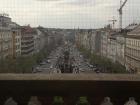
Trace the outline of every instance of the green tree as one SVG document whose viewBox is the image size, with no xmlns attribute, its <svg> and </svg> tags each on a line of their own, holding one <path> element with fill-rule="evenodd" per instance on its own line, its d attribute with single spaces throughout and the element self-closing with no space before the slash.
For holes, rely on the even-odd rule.
<svg viewBox="0 0 140 105">
<path fill-rule="evenodd" d="M 86 59 L 89 59 L 91 64 L 96 64 L 103 69 L 101 70 L 109 73 L 128 73 L 125 68 L 125 67 L 118 63 L 114 63 L 109 59 L 105 57 L 98 55 L 97 55 L 94 53 L 92 53 L 88 50 L 82 46 L 80 48 L 79 46 L 79 51 L 82 52 L 82 53 Z"/>
<path fill-rule="evenodd" d="M 90 105 L 87 99 L 87 97 L 79 97 L 79 100 L 78 100 L 76 105 Z"/>
<path fill-rule="evenodd" d="M 64 103 L 63 98 L 60 96 L 55 96 L 53 101 L 52 105 L 63 105 Z"/>
</svg>

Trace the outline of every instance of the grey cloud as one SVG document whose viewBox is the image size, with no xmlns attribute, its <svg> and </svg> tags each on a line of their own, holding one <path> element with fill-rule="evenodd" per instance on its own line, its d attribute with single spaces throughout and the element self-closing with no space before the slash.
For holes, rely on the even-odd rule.
<svg viewBox="0 0 140 105">
<path fill-rule="evenodd" d="M 63 0 L 37 0 L 35 1 L 39 1 L 48 2 L 46 1 L 51 2 L 61 1 Z"/>
<path fill-rule="evenodd" d="M 108 6 L 112 6 L 109 4 L 114 4 L 118 1 L 106 0 L 63 0 L 62 2 L 58 2 L 55 4 L 58 4 L 60 6 L 70 6 L 83 7 L 92 7 L 104 5 L 103 6 L 106 4 L 108 4 Z"/>
<path fill-rule="evenodd" d="M 95 0 L 63 0 L 65 1 L 58 3 L 61 5 L 70 5 L 79 6 L 84 5 L 88 5 L 92 3 L 93 5 L 94 1 Z"/>
<path fill-rule="evenodd" d="M 33 26 L 42 25 L 48 27 L 63 27 L 67 28 L 74 27 L 81 27 L 85 28 L 92 27 L 94 28 L 101 27 L 104 25 L 109 23 L 108 20 L 115 16 L 115 19 L 119 20 L 119 14 L 117 10 L 119 8 L 120 0 L 10 0 L 12 1 L 6 0 L 0 0 L 0 8 L 5 12 L 9 13 L 12 19 L 16 22 L 22 25 L 31 23 L 30 24 Z M 140 4 L 140 0 L 128 0 L 127 4 L 126 5 L 123 9 L 123 26 L 125 26 L 134 21 L 139 21 L 140 23 L 140 7 L 139 9 Z M 117 25 L 119 21 L 115 24 Z"/>
</svg>

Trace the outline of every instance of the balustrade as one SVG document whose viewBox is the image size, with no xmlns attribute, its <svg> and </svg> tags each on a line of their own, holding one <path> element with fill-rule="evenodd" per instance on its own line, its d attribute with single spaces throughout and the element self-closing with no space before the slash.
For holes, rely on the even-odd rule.
<svg viewBox="0 0 140 105">
<path fill-rule="evenodd" d="M 102 97 L 98 98 L 100 97 L 95 98 L 83 96 L 82 97 L 78 97 L 72 96 L 74 97 L 62 96 L 64 97 L 58 96 L 38 96 L 24 97 L 18 96 L 20 97 L 15 97 L 11 98 L 11 97 L 8 99 L 5 98 L 7 97 L 0 98 L 0 105 L 138 105 L 138 103 L 135 99 L 134 97 L 129 97 L 125 99 L 117 99 L 113 98 L 113 102 L 111 98 L 112 97 Z"/>
</svg>

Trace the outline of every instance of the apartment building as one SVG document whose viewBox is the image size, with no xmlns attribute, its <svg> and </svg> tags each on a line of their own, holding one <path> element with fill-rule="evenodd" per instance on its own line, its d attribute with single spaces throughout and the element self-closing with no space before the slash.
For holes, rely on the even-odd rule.
<svg viewBox="0 0 140 105">
<path fill-rule="evenodd" d="M 0 59 L 3 58 L 3 59 L 7 57 L 11 57 L 12 55 L 12 42 L 11 29 L 7 27 L 0 27 Z"/>
<path fill-rule="evenodd" d="M 34 29 L 29 26 L 22 26 L 21 29 L 21 55 L 24 56 L 32 55 L 34 52 L 34 35 L 37 33 L 35 32 L 37 31 L 33 30 Z"/>
<path fill-rule="evenodd" d="M 125 63 L 127 70 L 132 71 L 136 71 L 140 72 L 140 25 L 135 28 L 135 29 L 128 33 L 125 40 L 126 40 L 125 56 L 126 64 Z"/>
<path fill-rule="evenodd" d="M 117 44 L 116 39 L 116 34 L 111 34 L 111 35 L 108 39 L 107 52 L 107 58 L 108 58 L 113 62 L 115 63 L 116 61 L 116 53 L 117 49 L 116 48 Z"/>
<path fill-rule="evenodd" d="M 80 29 L 78 29 L 75 35 L 75 41 L 78 47 L 83 46 L 84 46 L 84 42 L 85 44 L 84 39 L 84 30 Z"/>
<path fill-rule="evenodd" d="M 122 65 L 125 66 L 125 34 L 121 33 L 123 34 L 119 33 L 118 34 L 116 38 L 116 61 Z"/>
<path fill-rule="evenodd" d="M 12 47 L 13 45 L 12 52 L 13 58 L 15 58 L 21 55 L 21 30 L 19 25 L 15 23 L 12 22 L 11 26 L 12 36 Z"/>
<path fill-rule="evenodd" d="M 13 56 L 12 55 L 12 43 L 11 28 L 9 26 L 10 21 L 11 23 L 11 18 L 4 16 L 0 16 L 0 59 L 3 58 L 3 59 L 9 57 Z"/>
<path fill-rule="evenodd" d="M 75 39 L 78 46 L 81 46 L 85 48 L 91 52 L 91 53 L 95 53 L 99 55 L 100 55 L 101 47 L 101 32 L 98 30 L 86 30 L 80 29 L 82 30 L 78 30 L 76 33 L 76 34 L 75 38 L 77 39 Z"/>
<path fill-rule="evenodd" d="M 110 35 L 110 31 L 108 30 L 101 30 L 101 56 L 106 57 L 107 57 L 108 54 L 107 50 L 108 52 L 108 39 Z"/>
<path fill-rule="evenodd" d="M 91 41 L 90 45 L 91 47 L 91 53 L 94 53 L 95 51 L 95 42 L 96 38 L 95 40 L 96 32 L 97 31 L 92 30 L 91 35 L 91 39 L 90 37 Z"/>
<path fill-rule="evenodd" d="M 11 25 L 9 25 L 11 22 L 11 18 L 7 16 L 1 15 L 0 16 L 0 27 L 9 27 Z"/>
<path fill-rule="evenodd" d="M 96 31 L 95 42 L 95 52 L 97 55 L 101 55 L 101 31 L 99 30 Z"/>
</svg>

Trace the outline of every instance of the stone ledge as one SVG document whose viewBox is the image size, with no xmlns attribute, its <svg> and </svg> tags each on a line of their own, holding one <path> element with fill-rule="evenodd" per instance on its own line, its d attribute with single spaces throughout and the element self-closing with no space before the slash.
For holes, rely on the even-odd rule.
<svg viewBox="0 0 140 105">
<path fill-rule="evenodd" d="M 47 80 L 51 81 L 52 79 L 52 81 L 56 80 L 61 81 L 65 80 L 70 81 L 68 80 L 77 81 L 84 81 L 82 80 L 87 81 L 140 81 L 140 76 L 138 73 L 137 75 L 133 74 L 129 75 L 131 74 L 0 74 L 0 81 L 5 80 Z"/>
</svg>

